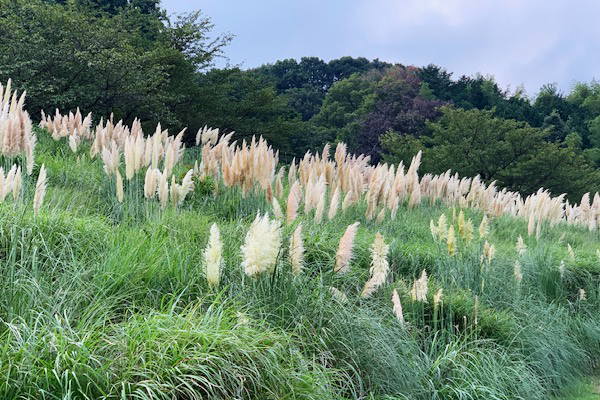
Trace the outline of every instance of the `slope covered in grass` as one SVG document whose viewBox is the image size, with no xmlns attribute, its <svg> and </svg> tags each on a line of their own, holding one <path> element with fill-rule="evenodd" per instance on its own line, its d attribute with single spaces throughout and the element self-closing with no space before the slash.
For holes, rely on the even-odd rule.
<svg viewBox="0 0 600 400">
<path fill-rule="evenodd" d="M 230 144 L 230 136 L 208 128 L 199 131 L 196 147 L 185 150 L 182 133 L 173 137 L 158 126 L 154 134 L 144 135 L 138 120 L 130 127 L 108 120 L 93 127 L 78 114 L 54 117 L 33 132 L 21 98 L 0 90 L 0 399 L 547 399 L 593 371 L 600 357 L 600 278 L 598 234 L 600 195 L 585 196 L 577 206 L 542 191 L 525 199 L 475 179 L 460 179 L 449 174 L 418 176 L 419 154 L 409 166 L 370 165 L 365 157 L 348 155 L 344 144 L 338 144 L 332 159 L 330 148 L 281 168 L 277 153 L 262 139 Z"/>
</svg>

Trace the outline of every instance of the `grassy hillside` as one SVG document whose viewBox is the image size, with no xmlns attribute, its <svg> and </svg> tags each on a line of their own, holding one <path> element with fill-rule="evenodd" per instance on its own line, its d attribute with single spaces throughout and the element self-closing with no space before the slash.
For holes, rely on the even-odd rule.
<svg viewBox="0 0 600 400">
<path fill-rule="evenodd" d="M 143 168 L 127 178 L 130 159 L 118 164 L 119 174 L 109 173 L 110 155 L 102 151 L 91 157 L 95 139 L 80 142 L 36 128 L 35 163 L 30 177 L 24 173 L 21 191 L 0 203 L 0 397 L 7 399 L 230 399 L 548 399 L 594 370 L 600 354 L 598 231 L 567 220 L 533 219 L 484 212 L 472 203 L 460 207 L 444 198 L 415 197 L 416 186 L 388 209 L 367 193 L 331 211 L 334 185 L 321 192 L 316 173 L 306 178 L 300 169 L 297 182 L 304 181 L 301 199 L 295 198 L 286 172 L 279 174 L 267 167 L 268 187 L 262 191 L 260 173 L 251 186 L 235 183 L 224 164 L 235 153 L 220 152 L 221 166 L 211 170 L 210 133 L 202 156 L 199 148 L 188 149 L 177 157 L 169 187 L 185 186 L 187 171 L 193 170 L 193 190 L 177 205 L 172 191 L 163 205 L 155 196 L 162 183 L 147 197 L 148 179 Z M 31 205 L 42 164 L 48 175 L 45 195 L 36 215 Z M 219 228 L 222 251 L 211 247 L 208 283 L 205 251 L 213 223 Z M 248 176 L 271 162 L 272 151 L 266 148 L 251 169 L 242 169 L 240 176 Z M 300 224 L 303 253 L 289 242 Z M 292 199 L 298 200 L 300 211 L 295 219 L 290 217 Z M 4 157 L 4 172 L 21 157 Z M 255 217 L 268 213 L 270 225 L 261 225 Z M 359 221 L 355 238 L 343 232 Z M 166 143 L 164 172 L 169 157 Z M 278 215 L 276 200 L 284 211 Z M 308 210 L 314 196 L 317 205 Z M 121 199 L 119 180 L 124 181 Z"/>
</svg>

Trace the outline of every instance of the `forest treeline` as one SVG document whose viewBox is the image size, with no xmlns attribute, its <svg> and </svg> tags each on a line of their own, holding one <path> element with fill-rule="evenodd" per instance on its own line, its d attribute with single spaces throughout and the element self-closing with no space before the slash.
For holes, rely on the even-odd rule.
<svg viewBox="0 0 600 400">
<path fill-rule="evenodd" d="M 441 173 L 449 169 L 463 176 L 480 175 L 486 181 L 528 194 L 543 186 L 555 194 L 566 193 L 571 201 L 578 201 L 585 192 L 600 191 L 600 83 L 577 83 L 568 93 L 563 93 L 553 84 L 544 85 L 533 98 L 520 91 L 502 90 L 491 76 L 456 76 L 435 64 L 421 67 L 348 57 L 327 61 L 314 57 L 281 60 L 252 69 L 214 68 L 215 60 L 227 54 L 226 47 L 234 36 L 216 33 L 210 18 L 198 12 L 171 17 L 160 7 L 160 0 L 0 0 L 0 83 L 12 79 L 17 88 L 27 90 L 27 107 L 34 119 L 57 108 L 64 112 L 80 108 L 83 113 L 92 112 L 96 119 L 109 116 L 129 122 L 138 117 L 149 132 L 159 122 L 174 132 L 188 126 L 190 141 L 197 129 L 205 125 L 219 128 L 224 132 L 235 131 L 237 140 L 262 134 L 279 152 L 284 161 L 303 155 L 309 149 L 320 150 L 326 142 L 345 141 L 352 152 L 367 154 L 373 161 L 406 162 L 421 149 L 424 154 L 421 172 Z"/>
</svg>

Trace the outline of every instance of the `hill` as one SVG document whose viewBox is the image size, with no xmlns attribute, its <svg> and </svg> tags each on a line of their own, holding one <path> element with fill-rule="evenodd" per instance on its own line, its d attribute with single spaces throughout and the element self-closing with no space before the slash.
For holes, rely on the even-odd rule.
<svg viewBox="0 0 600 400">
<path fill-rule="evenodd" d="M 600 354 L 598 222 L 600 197 L 587 195 L 575 206 L 542 190 L 526 198 L 478 180 L 450 174 L 419 175 L 420 154 L 408 165 L 369 164 L 367 157 L 350 155 L 342 142 L 287 166 L 279 163 L 278 154 L 260 137 L 239 143 L 211 128 L 199 131 L 196 146 L 185 149 L 181 134 L 172 137 L 158 125 L 154 133 L 144 132 L 137 120 L 131 127 L 108 119 L 95 126 L 79 113 L 44 118 L 40 127 L 32 126 L 22 98 L 5 88 L 0 105 L 0 131 L 3 168 L 0 180 L 0 266 L 0 394 L 2 398 L 139 399 L 249 398 L 253 399 L 547 399 L 594 370 Z"/>
</svg>

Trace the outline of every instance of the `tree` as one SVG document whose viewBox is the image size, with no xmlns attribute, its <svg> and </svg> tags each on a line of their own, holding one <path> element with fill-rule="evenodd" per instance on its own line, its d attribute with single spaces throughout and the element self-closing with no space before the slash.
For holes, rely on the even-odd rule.
<svg viewBox="0 0 600 400">
<path fill-rule="evenodd" d="M 285 96 L 278 95 L 274 87 L 258 74 L 234 68 L 223 70 L 214 69 L 203 74 L 199 77 L 199 87 L 197 100 L 188 112 L 195 117 L 191 124 L 196 126 L 205 124 L 219 128 L 224 132 L 236 131 L 235 140 L 250 139 L 252 135 L 263 135 L 275 148 L 280 150 L 282 159 L 288 161 L 295 157 L 301 156 L 307 149 L 312 147 L 314 137 L 311 133 L 312 125 L 302 121 L 298 113 L 290 107 Z"/>
<path fill-rule="evenodd" d="M 374 161 L 379 161 L 381 157 L 380 137 L 390 130 L 398 133 L 419 136 L 425 132 L 426 120 L 435 119 L 438 115 L 438 108 L 442 103 L 441 101 L 428 99 L 421 96 L 421 83 L 415 68 L 396 66 L 388 69 L 374 87 L 374 103 L 372 108 L 364 117 L 356 136 L 356 151 L 370 155 Z"/>
<path fill-rule="evenodd" d="M 19 88 L 28 90 L 28 108 L 34 117 L 39 116 L 41 109 L 52 113 L 56 107 L 66 111 L 80 107 L 83 112 L 93 111 L 96 117 L 114 115 L 116 119 L 124 119 L 129 123 L 137 116 L 150 128 L 159 121 L 175 130 L 190 122 L 186 108 L 194 101 L 197 69 L 210 63 L 227 41 L 224 37 L 207 42 L 206 38 L 212 26 L 209 20 L 196 14 L 174 23 L 164 22 L 162 13 L 152 13 L 159 2 L 148 0 L 133 0 L 128 2 L 110 1 L 94 2 L 102 11 L 94 12 L 76 2 L 68 2 L 64 5 L 38 0 L 0 0 L 0 82 L 11 78 Z"/>
<path fill-rule="evenodd" d="M 215 58 L 223 57 L 223 49 L 233 38 L 232 34 L 219 35 L 211 39 L 210 34 L 214 27 L 210 18 L 203 16 L 202 11 L 195 11 L 188 14 L 178 15 L 174 21 L 167 20 L 167 24 L 168 28 L 166 32 L 173 48 L 185 56 L 187 60 L 193 64 L 196 69 L 201 70 L 211 66 Z"/>
<path fill-rule="evenodd" d="M 442 107 L 442 116 L 438 121 L 427 124 L 433 135 L 425 154 L 423 164 L 426 171 L 440 173 L 450 169 L 466 177 L 480 175 L 486 182 L 497 181 L 499 186 L 513 189 L 525 194 L 533 193 L 540 187 L 547 188 L 556 194 L 567 193 L 571 199 L 578 199 L 587 191 L 600 190 L 600 177 L 583 156 L 572 147 L 562 147 L 556 143 L 550 143 L 546 141 L 547 132 L 519 121 L 502 119 L 494 116 L 492 111 L 478 110 L 465 110 L 448 107 Z"/>
</svg>

